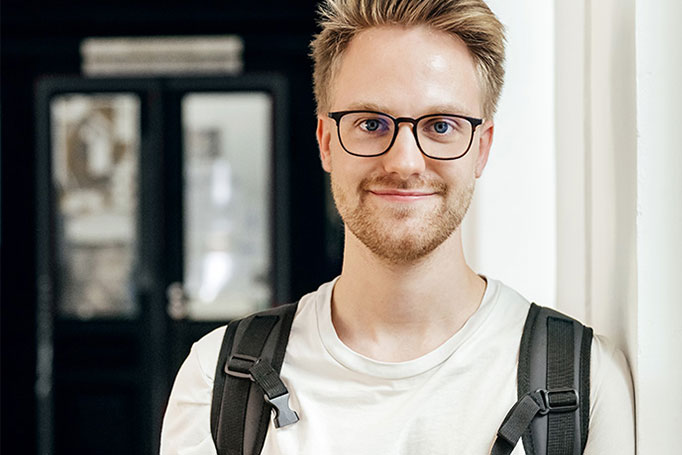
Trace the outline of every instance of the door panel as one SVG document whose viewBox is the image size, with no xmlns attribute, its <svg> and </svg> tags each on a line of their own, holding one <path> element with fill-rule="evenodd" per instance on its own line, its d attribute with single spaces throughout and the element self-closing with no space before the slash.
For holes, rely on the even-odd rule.
<svg viewBox="0 0 682 455">
<path fill-rule="evenodd" d="M 55 238 L 57 299 L 59 316 L 83 319 L 108 317 L 133 318 L 138 310 L 133 291 L 136 254 L 138 206 L 138 179 L 140 159 L 140 100 L 137 95 L 129 93 L 106 94 L 72 93 L 53 97 L 50 104 L 50 113 L 52 144 L 52 174 L 55 203 L 55 227 L 58 233 Z"/>
<path fill-rule="evenodd" d="M 116 453 L 157 454 L 161 422 L 172 379 L 194 341 L 230 319 L 289 300 L 288 222 L 285 84 L 279 76 L 245 76 L 214 79 L 104 79 L 60 78 L 41 81 L 37 95 L 38 191 L 38 349 L 37 384 L 39 452 L 45 454 Z"/>
<path fill-rule="evenodd" d="M 270 173 L 272 138 L 272 99 L 266 92 L 211 93 L 188 93 L 182 100 L 182 110 L 184 194 L 184 292 L 187 297 L 187 318 L 195 320 L 227 320 L 266 308 L 272 304 L 273 291 L 271 279 L 271 212 L 269 208 L 270 194 L 273 189 Z"/>
</svg>

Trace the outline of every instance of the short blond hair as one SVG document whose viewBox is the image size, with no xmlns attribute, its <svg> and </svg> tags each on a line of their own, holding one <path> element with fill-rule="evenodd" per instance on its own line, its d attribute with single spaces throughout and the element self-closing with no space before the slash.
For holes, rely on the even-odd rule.
<svg viewBox="0 0 682 455">
<path fill-rule="evenodd" d="M 330 107 L 331 85 L 342 56 L 352 38 L 362 31 L 372 27 L 389 25 L 414 26 L 424 25 L 459 37 L 466 45 L 474 59 L 483 95 L 483 114 L 488 119 L 494 115 L 504 80 L 505 38 L 504 27 L 483 0 L 324 0 L 319 8 L 319 23 L 321 30 L 311 42 L 311 55 L 314 61 L 314 90 L 318 114 L 323 116 Z"/>
</svg>

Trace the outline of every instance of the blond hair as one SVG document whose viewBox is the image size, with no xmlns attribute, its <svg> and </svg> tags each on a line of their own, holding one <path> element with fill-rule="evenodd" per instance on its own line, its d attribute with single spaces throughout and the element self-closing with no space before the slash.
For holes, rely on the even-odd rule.
<svg viewBox="0 0 682 455">
<path fill-rule="evenodd" d="M 504 27 L 483 0 L 326 0 L 319 6 L 319 24 L 322 30 L 314 38 L 310 46 L 314 64 L 314 89 L 318 115 L 323 115 L 330 106 L 330 90 L 333 78 L 345 50 L 353 37 L 362 31 L 372 27 L 389 25 L 412 26 L 424 25 L 459 37 L 467 46 L 474 60 L 483 94 L 483 113 L 486 118 L 493 117 L 503 84 L 505 46 Z"/>
</svg>

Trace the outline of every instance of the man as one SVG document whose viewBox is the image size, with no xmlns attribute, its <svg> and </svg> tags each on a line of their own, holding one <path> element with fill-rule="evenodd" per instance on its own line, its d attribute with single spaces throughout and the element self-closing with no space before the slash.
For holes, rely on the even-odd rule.
<svg viewBox="0 0 682 455">
<path fill-rule="evenodd" d="M 520 338 L 530 302 L 500 282 L 473 272 L 464 259 L 460 226 L 472 197 L 475 181 L 481 176 L 489 156 L 494 132 L 493 116 L 503 80 L 504 41 L 503 27 L 481 0 L 370 1 L 328 0 L 322 8 L 321 32 L 313 42 L 315 92 L 318 105 L 317 135 L 322 166 L 331 176 L 334 201 L 346 227 L 342 275 L 300 300 L 281 373 L 301 421 L 283 428 L 269 428 L 262 454 L 488 454 L 504 416 L 516 401 L 516 376 Z M 223 329 L 205 336 L 195 346 L 178 374 L 163 426 L 162 454 L 215 454 L 208 422 L 213 379 Z M 586 454 L 634 454 L 632 395 L 627 367 L 621 355 L 597 336 L 592 344 L 591 419 Z M 512 454 L 525 453 L 520 443 Z"/>
</svg>

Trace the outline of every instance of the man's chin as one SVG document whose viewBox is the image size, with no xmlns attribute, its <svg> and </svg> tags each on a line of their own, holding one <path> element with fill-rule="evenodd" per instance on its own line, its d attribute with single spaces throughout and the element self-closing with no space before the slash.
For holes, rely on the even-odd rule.
<svg viewBox="0 0 682 455">
<path fill-rule="evenodd" d="M 392 223 L 379 226 L 375 225 L 367 230 L 368 226 L 352 230 L 354 236 L 377 257 L 391 264 L 407 264 L 416 262 L 425 257 L 443 243 L 448 236 L 443 233 L 432 233 L 432 235 L 423 235 L 428 231 L 428 227 L 418 223 L 413 224 Z"/>
<path fill-rule="evenodd" d="M 376 256 L 385 262 L 396 265 L 403 265 L 412 264 L 419 261 L 429 255 L 437 246 L 426 243 L 415 242 L 407 239 L 401 239 L 393 242 L 387 242 L 379 244 L 365 244 Z"/>
</svg>

